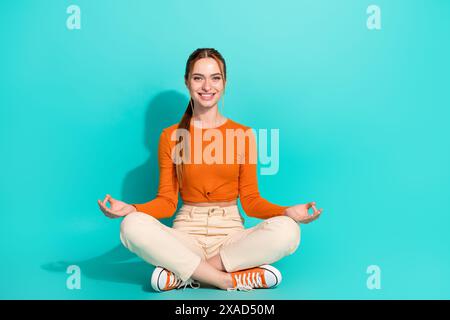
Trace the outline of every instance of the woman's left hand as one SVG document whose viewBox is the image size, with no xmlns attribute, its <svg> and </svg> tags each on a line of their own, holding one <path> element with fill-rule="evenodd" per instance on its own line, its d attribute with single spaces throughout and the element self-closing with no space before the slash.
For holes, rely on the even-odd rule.
<svg viewBox="0 0 450 320">
<path fill-rule="evenodd" d="M 319 218 L 323 210 L 323 209 L 318 210 L 315 205 L 316 205 L 316 202 L 310 202 L 308 203 L 295 205 L 286 209 L 285 214 L 285 215 L 290 217 L 296 221 L 302 223 L 306 224 L 311 222 Z M 307 210 L 311 208 L 313 208 L 314 212 L 311 216 Z"/>
</svg>

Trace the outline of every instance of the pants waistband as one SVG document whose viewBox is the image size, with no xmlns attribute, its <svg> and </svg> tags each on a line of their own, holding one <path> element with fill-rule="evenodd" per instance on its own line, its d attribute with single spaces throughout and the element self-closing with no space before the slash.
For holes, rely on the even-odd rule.
<svg viewBox="0 0 450 320">
<path fill-rule="evenodd" d="M 224 207 L 218 206 L 196 206 L 184 204 L 183 204 L 179 211 L 187 211 L 191 217 L 195 214 L 207 214 L 208 216 L 221 214 L 223 216 L 235 214 L 240 214 L 239 209 L 237 205 L 233 205 Z"/>
</svg>

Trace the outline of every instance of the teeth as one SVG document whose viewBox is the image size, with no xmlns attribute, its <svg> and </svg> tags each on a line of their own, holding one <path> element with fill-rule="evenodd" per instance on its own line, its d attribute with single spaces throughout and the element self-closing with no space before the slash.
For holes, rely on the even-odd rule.
<svg viewBox="0 0 450 320">
<path fill-rule="evenodd" d="M 200 95 L 205 96 L 211 96 L 214 94 L 211 93 L 207 94 L 199 93 Z"/>
</svg>

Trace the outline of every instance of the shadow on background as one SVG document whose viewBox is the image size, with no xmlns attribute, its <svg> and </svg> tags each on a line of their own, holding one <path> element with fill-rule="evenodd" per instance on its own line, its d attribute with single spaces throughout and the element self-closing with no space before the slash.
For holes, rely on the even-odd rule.
<svg viewBox="0 0 450 320">
<path fill-rule="evenodd" d="M 158 149 L 159 138 L 162 130 L 167 127 L 180 121 L 189 101 L 187 97 L 175 91 L 166 91 L 156 95 L 150 102 L 147 109 L 143 139 L 143 143 L 149 152 L 149 156 L 146 162 L 129 172 L 125 177 L 122 188 L 122 200 L 128 203 L 145 203 L 156 197 L 159 182 Z M 130 252 L 121 244 L 120 244 L 110 250 L 96 257 L 80 261 L 60 261 L 48 263 L 41 266 L 42 269 L 52 272 L 66 272 L 68 266 L 73 265 L 79 266 L 83 274 L 90 278 L 108 281 L 143 285 L 143 290 L 153 292 L 150 283 L 150 277 L 154 267 Z M 171 226 L 175 215 L 170 218 L 160 220 L 164 225 Z M 138 260 L 131 262 L 125 262 L 131 259 Z M 177 209 L 182 205 L 179 200 Z"/>
</svg>

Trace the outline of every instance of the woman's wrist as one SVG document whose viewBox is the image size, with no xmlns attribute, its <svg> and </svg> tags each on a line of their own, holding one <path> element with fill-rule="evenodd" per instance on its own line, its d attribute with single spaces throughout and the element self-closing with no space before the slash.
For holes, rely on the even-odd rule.
<svg viewBox="0 0 450 320">
<path fill-rule="evenodd" d="M 284 211 L 283 210 L 283 215 L 289 216 L 288 215 L 291 207 L 286 207 Z"/>
<path fill-rule="evenodd" d="M 283 213 L 284 216 L 287 216 L 292 218 L 290 214 L 290 212 L 289 208 L 286 208 Z"/>
</svg>

